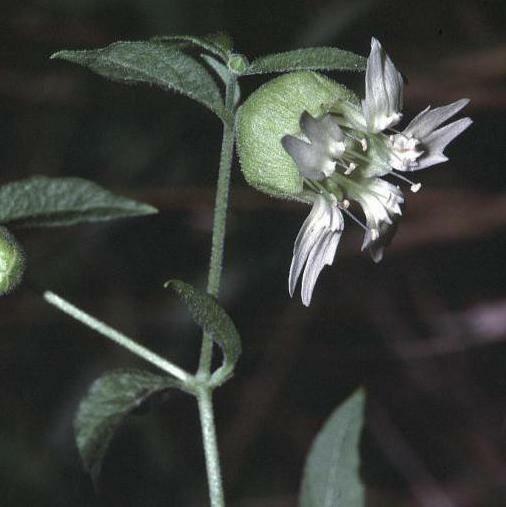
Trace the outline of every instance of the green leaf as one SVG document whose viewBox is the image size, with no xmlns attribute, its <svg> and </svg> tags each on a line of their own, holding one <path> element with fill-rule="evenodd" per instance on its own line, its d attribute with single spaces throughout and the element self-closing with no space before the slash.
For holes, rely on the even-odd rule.
<svg viewBox="0 0 506 507">
<path fill-rule="evenodd" d="M 353 71 L 363 71 L 366 67 L 367 59 L 351 52 L 329 47 L 320 47 L 316 48 L 307 48 L 269 55 L 255 59 L 244 73 L 245 75 L 306 70 L 330 70 Z"/>
<path fill-rule="evenodd" d="M 16 226 L 51 226 L 70 225 L 85 222 L 103 221 L 117 218 L 138 216 L 152 214 L 157 212 L 156 208 L 113 194 L 94 183 L 80 178 L 52 178 L 39 176 L 6 184 L 0 187 L 0 223 Z"/>
<path fill-rule="evenodd" d="M 99 472 L 103 458 L 115 432 L 128 414 L 138 407 L 151 396 L 162 391 L 179 386 L 173 378 L 156 375 L 146 371 L 138 370 L 117 370 L 105 374 L 94 382 L 85 398 L 81 401 L 74 423 L 77 446 L 86 470 L 96 476 Z"/>
<path fill-rule="evenodd" d="M 152 39 L 154 42 L 175 43 L 182 42 L 191 44 L 204 49 L 227 61 L 233 49 L 233 41 L 228 34 L 221 32 L 215 34 L 211 34 L 204 36 L 179 35 L 171 36 L 159 36 Z"/>
<path fill-rule="evenodd" d="M 94 50 L 62 51 L 53 54 L 51 58 L 61 59 L 82 65 L 103 76 L 112 80 L 128 84 L 135 83 L 146 83 L 156 85 L 163 89 L 175 91 L 187 96 L 206 106 L 226 122 L 231 122 L 231 116 L 226 110 L 218 86 L 202 64 L 176 47 L 161 43 L 139 41 L 141 42 L 118 42 L 103 48 Z"/>
<path fill-rule="evenodd" d="M 196 323 L 207 333 L 212 337 L 213 341 L 219 345 L 223 352 L 224 358 L 223 365 L 212 375 L 216 378 L 227 378 L 233 371 L 241 352 L 241 346 L 240 337 L 234 323 L 222 307 L 217 302 L 214 298 L 206 293 L 196 289 L 190 285 L 178 280 L 171 280 L 165 283 L 165 287 L 170 288 L 178 295 L 187 306 L 191 316 Z"/>
<path fill-rule="evenodd" d="M 231 73 L 227 66 L 222 63 L 215 58 L 209 55 L 203 54 L 201 56 L 206 63 L 213 69 L 226 86 L 229 81 Z M 236 83 L 235 89 L 234 100 L 234 105 L 237 105 L 240 101 L 241 97 L 241 93 L 239 83 Z"/>
<path fill-rule="evenodd" d="M 317 436 L 310 451 L 305 467 L 300 500 L 300 507 L 364 507 L 365 503 L 364 488 L 359 477 L 359 441 L 363 424 L 365 400 L 365 392 L 361 388 L 333 412 Z"/>
</svg>

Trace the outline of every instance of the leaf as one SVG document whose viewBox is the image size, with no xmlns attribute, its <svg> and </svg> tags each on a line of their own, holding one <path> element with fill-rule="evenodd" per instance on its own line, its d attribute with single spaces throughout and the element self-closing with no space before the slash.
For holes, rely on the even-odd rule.
<svg viewBox="0 0 506 507">
<path fill-rule="evenodd" d="M 178 383 L 173 378 L 156 375 L 146 371 L 138 370 L 117 370 L 105 374 L 94 382 L 86 396 L 80 404 L 74 423 L 77 446 L 86 470 L 95 476 L 99 473 L 102 461 L 115 432 L 128 414 L 138 407 L 152 395 L 171 388 L 178 387 Z"/>
<path fill-rule="evenodd" d="M 206 62 L 216 73 L 219 77 L 224 83 L 226 85 L 228 84 L 230 76 L 230 71 L 227 66 L 222 63 L 215 58 L 209 55 L 203 54 L 201 56 Z M 241 97 L 241 93 L 239 83 L 236 83 L 235 87 L 234 100 L 234 105 L 237 105 L 240 101 Z"/>
<path fill-rule="evenodd" d="M 202 48 L 212 53 L 226 61 L 227 61 L 233 49 L 233 42 L 229 35 L 220 31 L 219 33 L 202 36 L 181 35 L 169 36 L 159 36 L 152 39 L 155 42 L 175 43 L 180 42 L 184 42 L 192 44 Z"/>
<path fill-rule="evenodd" d="M 53 178 L 38 176 L 6 184 L 0 187 L 0 223 L 16 226 L 50 226 L 71 225 L 84 222 L 104 221 L 117 218 L 139 216 L 157 213 L 156 208 L 113 194 L 94 183 L 80 178 L 69 177 L 63 178 Z"/>
<path fill-rule="evenodd" d="M 202 64 L 176 47 L 160 43 L 145 41 L 138 42 L 118 42 L 103 48 L 94 50 L 62 51 L 53 54 L 50 58 L 65 60 L 79 64 L 107 78 L 128 84 L 135 83 L 149 83 L 160 87 L 165 90 L 172 90 L 187 96 L 206 106 L 225 122 L 231 122 L 231 115 L 225 109 L 218 86 Z"/>
<path fill-rule="evenodd" d="M 329 47 L 320 47 L 316 48 L 306 48 L 264 56 L 253 61 L 244 73 L 246 75 L 281 72 L 288 72 L 302 70 L 330 70 L 353 71 L 363 71 L 366 67 L 367 59 L 351 52 Z"/>
<path fill-rule="evenodd" d="M 212 375 L 221 378 L 227 378 L 233 371 L 241 352 L 241 346 L 240 337 L 234 323 L 222 307 L 217 302 L 214 298 L 206 293 L 196 289 L 190 285 L 178 280 L 171 280 L 165 283 L 165 287 L 170 288 L 178 295 L 187 306 L 191 316 L 196 323 L 207 333 L 212 337 L 213 341 L 219 345 L 222 350 L 224 357 L 223 365 Z"/>
<path fill-rule="evenodd" d="M 339 407 L 335 410 L 317 436 L 309 453 L 305 467 L 300 500 L 300 507 L 364 507 L 365 503 L 364 489 L 359 477 L 359 442 L 363 423 L 365 400 L 365 394 L 363 389 L 359 389 Z"/>
</svg>

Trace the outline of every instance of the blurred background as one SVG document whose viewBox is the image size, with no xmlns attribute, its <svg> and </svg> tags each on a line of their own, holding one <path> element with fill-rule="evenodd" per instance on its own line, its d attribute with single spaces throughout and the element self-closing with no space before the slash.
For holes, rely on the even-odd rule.
<svg viewBox="0 0 506 507">
<path fill-rule="evenodd" d="M 250 57 L 304 46 L 335 45 L 367 56 L 371 35 L 378 37 L 406 78 L 405 111 L 408 118 L 429 104 L 436 106 L 469 96 L 471 103 L 465 111 L 476 123 L 447 149 L 451 161 L 420 173 L 422 191 L 408 195 L 404 218 L 383 262 L 376 266 L 360 251 L 361 230 L 349 223 L 333 266 L 323 271 L 308 310 L 287 295 L 287 277 L 294 239 L 308 211 L 304 206 L 271 199 L 246 186 L 236 162 L 234 171 L 222 300 L 242 334 L 244 351 L 235 377 L 215 394 L 226 489 L 231 507 L 295 507 L 305 456 L 314 436 L 332 410 L 358 385 L 365 384 L 369 393 L 362 468 L 370 507 L 497 507 L 506 505 L 506 266 L 506 186 L 504 162 L 506 91 L 506 3 L 492 0 L 255 0 L 40 0 L 2 3 L 0 26 L 0 183 L 37 174 L 85 177 L 126 196 L 150 203 L 161 210 L 158 216 L 69 228 L 14 231 L 27 250 L 28 272 L 22 288 L 0 301 L 1 328 L 0 351 L 0 495 L 2 506 L 207 506 L 205 475 L 196 407 L 192 398 L 177 394 L 132 416 L 114 440 L 95 489 L 83 470 L 73 440 L 72 420 L 79 401 L 95 378 L 111 368 L 142 366 L 136 358 L 47 305 L 40 296 L 44 288 L 52 290 L 185 367 L 196 368 L 200 335 L 182 306 L 161 287 L 168 278 L 180 278 L 199 287 L 205 286 L 221 131 L 218 119 L 194 102 L 150 88 L 116 85 L 73 65 L 47 59 L 55 50 L 100 47 L 121 39 L 143 39 L 158 34 L 204 34 L 224 29 L 234 37 L 237 49 Z M 363 76 L 334 75 L 361 93 Z M 267 78 L 247 78 L 242 82 L 244 97 Z"/>
</svg>

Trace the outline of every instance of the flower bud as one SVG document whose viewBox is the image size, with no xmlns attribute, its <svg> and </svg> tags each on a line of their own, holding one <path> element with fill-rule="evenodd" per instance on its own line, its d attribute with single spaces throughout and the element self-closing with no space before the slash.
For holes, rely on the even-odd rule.
<svg viewBox="0 0 506 507">
<path fill-rule="evenodd" d="M 246 57 L 242 55 L 238 54 L 234 54 L 229 57 L 228 63 L 228 68 L 235 74 L 240 75 L 246 71 L 249 65 L 249 63 Z"/>
<path fill-rule="evenodd" d="M 22 278 L 25 264 L 23 250 L 12 234 L 4 227 L 0 226 L 0 295 L 4 295 L 12 291 L 18 285 Z"/>
<path fill-rule="evenodd" d="M 312 72 L 296 72 L 283 75 L 270 81 L 259 88 L 247 99 L 238 111 L 237 136 L 238 151 L 243 173 L 248 183 L 259 190 L 273 196 L 291 199 L 302 200 L 303 180 L 295 163 L 281 144 L 281 139 L 286 135 L 297 135 L 301 131 L 299 123 L 302 114 L 305 110 L 314 117 L 319 117 L 330 111 L 339 110 L 339 104 L 345 102 L 358 103 L 356 96 L 343 86 L 319 74 Z"/>
</svg>

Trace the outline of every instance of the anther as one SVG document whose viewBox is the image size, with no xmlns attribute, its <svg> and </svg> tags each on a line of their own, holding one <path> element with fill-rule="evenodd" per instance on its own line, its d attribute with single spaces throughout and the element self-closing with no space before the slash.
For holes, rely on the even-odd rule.
<svg viewBox="0 0 506 507">
<path fill-rule="evenodd" d="M 405 182 L 409 184 L 410 184 L 410 190 L 414 193 L 418 192 L 420 189 L 422 185 L 421 183 L 416 183 L 409 179 L 404 176 L 394 172 L 392 172 L 392 175 Z"/>
<path fill-rule="evenodd" d="M 352 161 L 346 169 L 344 173 L 345 175 L 349 175 L 350 174 L 357 168 L 357 164 L 353 162 Z"/>
</svg>

